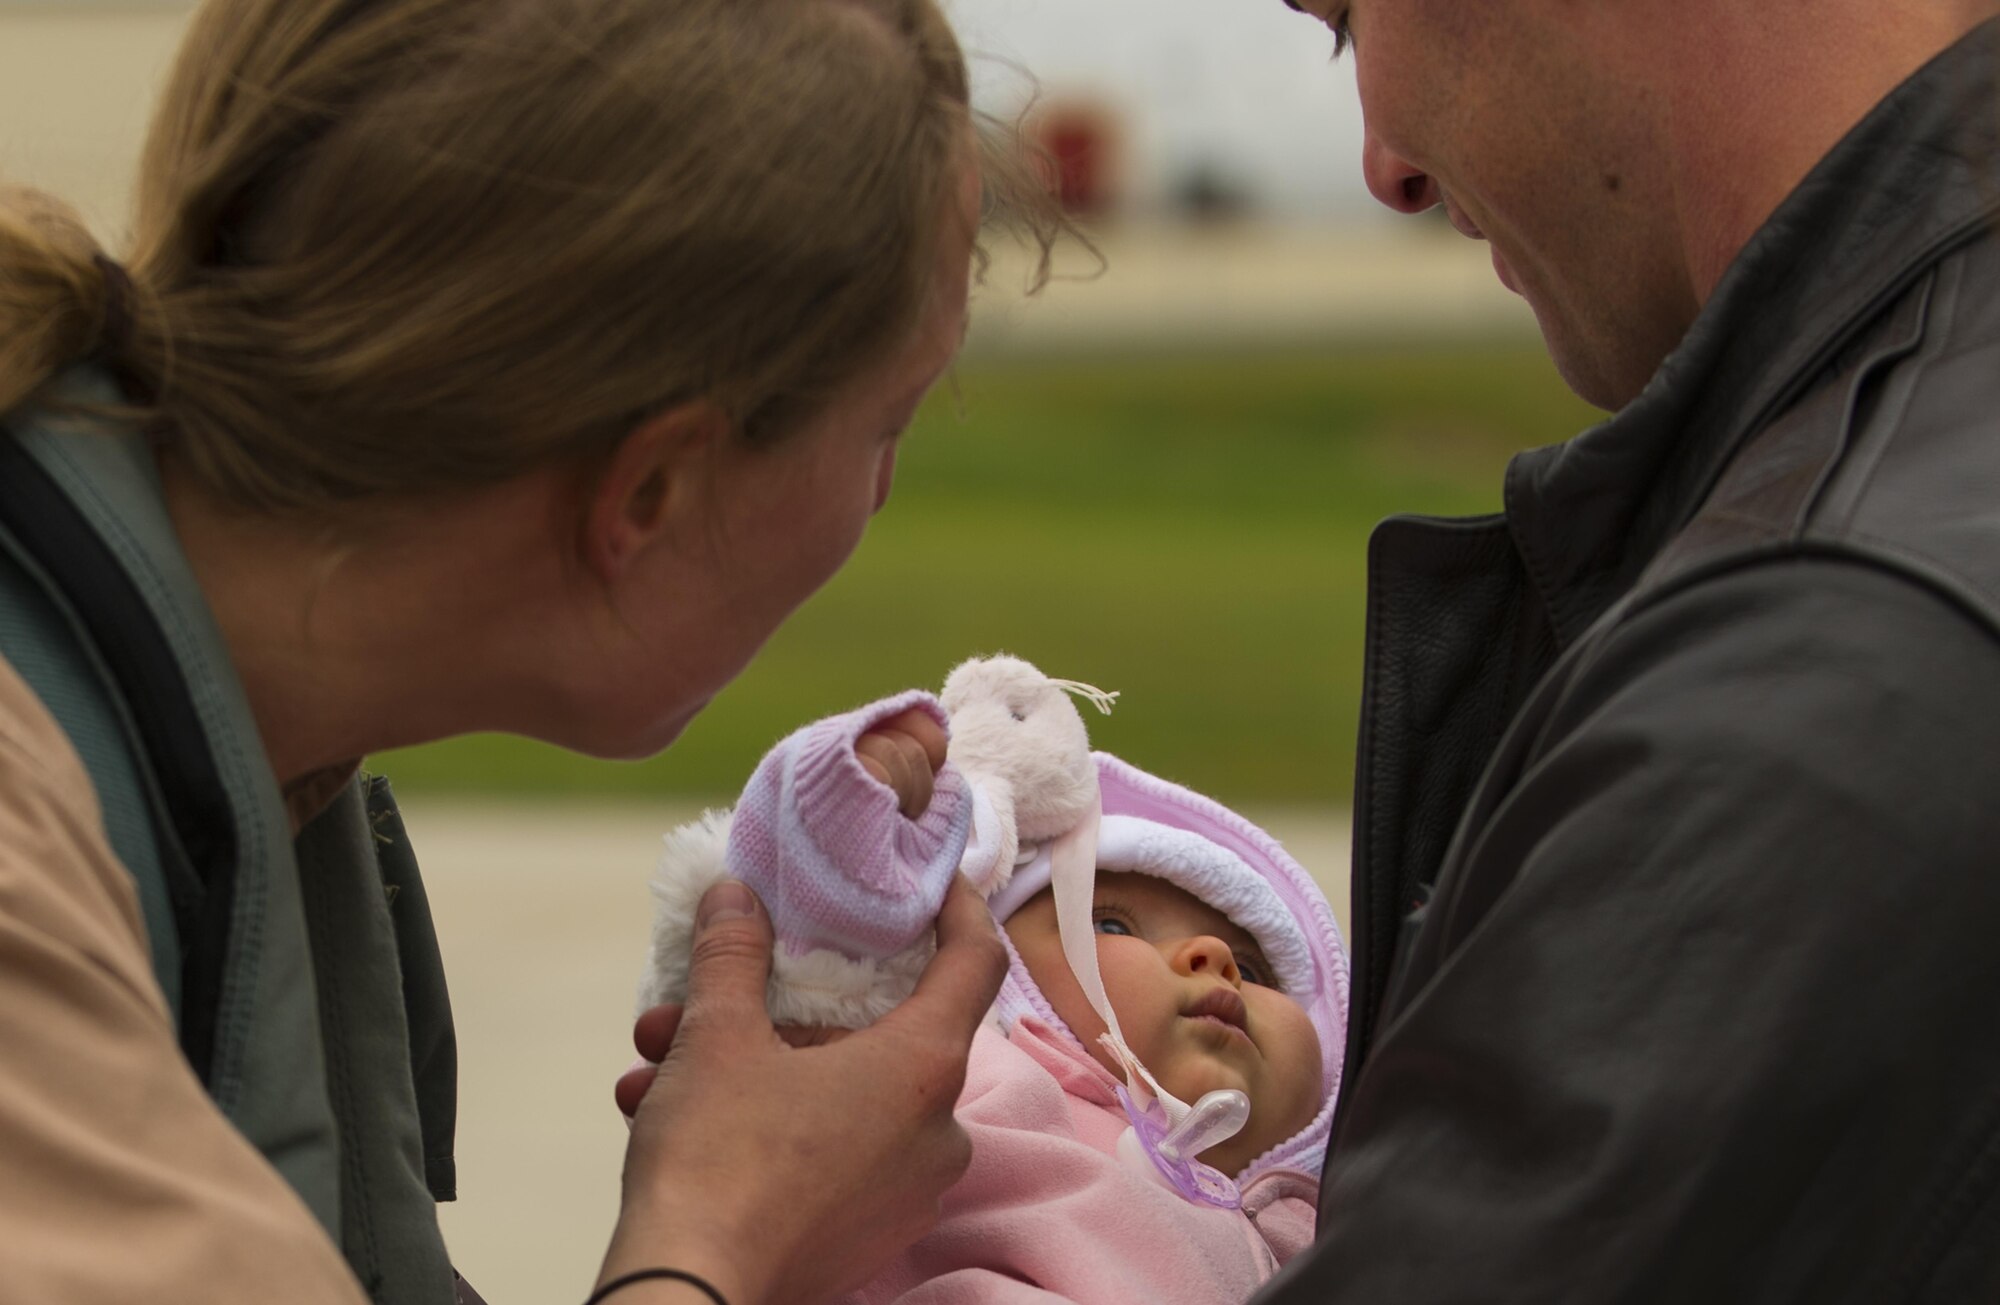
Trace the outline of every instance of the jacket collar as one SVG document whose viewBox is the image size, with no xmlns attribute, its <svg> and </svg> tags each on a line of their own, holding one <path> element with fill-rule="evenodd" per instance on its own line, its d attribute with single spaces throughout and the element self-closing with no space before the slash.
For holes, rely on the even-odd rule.
<svg viewBox="0 0 2000 1305">
<path fill-rule="evenodd" d="M 1505 487 L 1508 519 L 1517 547 L 1565 646 L 1633 585 L 1649 561 L 1690 518 L 1735 450 L 1825 373 L 1843 345 L 1944 254 L 1990 230 L 2000 207 L 2000 18 L 1978 27 L 1891 92 L 1807 177 L 1743 249 L 1679 346 L 1640 395 L 1622 412 L 1566 444 L 1524 453 L 1510 466 Z"/>
</svg>

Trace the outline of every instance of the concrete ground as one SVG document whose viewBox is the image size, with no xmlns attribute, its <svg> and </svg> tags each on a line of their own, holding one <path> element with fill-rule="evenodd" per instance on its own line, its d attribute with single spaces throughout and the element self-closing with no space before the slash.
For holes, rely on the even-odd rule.
<svg viewBox="0 0 2000 1305">
<path fill-rule="evenodd" d="M 1384 220 L 1337 227 L 1262 223 L 1204 226 L 1138 223 L 1105 227 L 1094 236 L 1102 267 L 1078 246 L 1063 245 L 1055 262 L 1056 278 L 1032 299 L 1020 293 L 1033 266 L 1034 254 L 998 238 L 992 242 L 990 267 L 975 300 L 967 351 L 972 358 L 1016 353 L 1043 356 L 1105 351 L 1178 350 L 1228 351 L 1530 335 L 1537 327 L 1527 304 L 1498 283 L 1487 245 L 1465 239 L 1439 220 Z"/>
<path fill-rule="evenodd" d="M 405 812 L 411 838 L 423 864 L 451 983 L 458 1028 L 461 1073 L 458 1153 L 461 1200 L 442 1211 L 444 1230 L 459 1266 L 493 1305 L 536 1305 L 581 1298 L 593 1277 L 615 1216 L 625 1129 L 611 1101 L 611 1085 L 632 1057 L 629 1040 L 633 992 L 648 937 L 650 905 L 646 887 L 662 831 L 696 814 L 691 808 L 483 805 L 417 800 Z M 1347 826 L 1343 814 L 1282 811 L 1252 811 L 1318 878 L 1346 925 Z"/>
</svg>

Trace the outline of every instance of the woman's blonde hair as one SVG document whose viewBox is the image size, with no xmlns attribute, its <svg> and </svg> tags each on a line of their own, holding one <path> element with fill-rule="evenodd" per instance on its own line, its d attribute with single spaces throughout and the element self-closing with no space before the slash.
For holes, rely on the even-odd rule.
<svg viewBox="0 0 2000 1305">
<path fill-rule="evenodd" d="M 39 396 L 68 365 L 96 355 L 118 372 L 196 477 L 222 499 L 261 513 L 325 513 L 347 502 L 476 486 L 609 447 L 647 413 L 687 401 L 717 402 L 752 440 L 778 434 L 915 329 L 933 272 L 940 216 L 974 137 L 964 58 L 932 0 L 209 0 L 194 18 L 144 155 L 128 284 L 63 205 L 29 191 L 0 189 L 0 414 Z M 1047 246 L 1061 223 L 1023 170 L 996 157 L 986 132 L 988 213 L 1013 214 Z"/>
</svg>

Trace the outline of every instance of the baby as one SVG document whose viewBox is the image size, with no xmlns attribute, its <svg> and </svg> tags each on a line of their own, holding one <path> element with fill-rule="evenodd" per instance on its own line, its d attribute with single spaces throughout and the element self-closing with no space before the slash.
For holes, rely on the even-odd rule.
<svg viewBox="0 0 2000 1305">
<path fill-rule="evenodd" d="M 971 1169 L 946 1195 L 940 1224 L 851 1299 L 858 1302 L 1243 1302 L 1310 1238 L 1344 1032 L 1348 969 L 1330 909 L 1309 878 L 1266 833 L 1222 806 L 1080 743 L 1067 772 L 996 784 L 970 760 L 991 755 L 967 734 L 967 761 L 943 765 L 949 721 L 935 698 L 911 693 L 804 728 L 760 764 L 732 817 L 711 816 L 670 836 L 642 1008 L 684 992 L 688 917 L 702 890 L 725 870 L 758 888 L 779 936 L 770 997 L 780 1022 L 859 1027 L 905 996 L 929 954 L 928 924 L 959 870 L 987 893 L 1012 958 L 990 1025 L 976 1036 L 956 1114 L 974 1142 Z M 1058 903 L 1078 834 L 1095 834 L 1094 881 L 1071 885 L 1068 921 Z M 1031 694 L 1013 697 L 1008 716 L 1032 729 L 1049 701 Z M 1094 798 L 1079 818 L 1050 799 L 1065 784 Z M 1029 754 L 1048 767 L 1073 749 L 1044 741 Z M 1028 685 L 1053 685 L 1021 662 Z"/>
</svg>

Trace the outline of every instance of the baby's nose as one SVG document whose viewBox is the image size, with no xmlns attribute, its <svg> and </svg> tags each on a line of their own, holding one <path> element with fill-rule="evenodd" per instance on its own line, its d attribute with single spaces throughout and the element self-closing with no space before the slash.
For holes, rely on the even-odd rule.
<svg viewBox="0 0 2000 1305">
<path fill-rule="evenodd" d="M 1173 959 L 1174 967 L 1181 972 L 1190 976 L 1201 975 L 1219 976 L 1232 985 L 1240 986 L 1241 978 L 1231 947 L 1218 937 L 1203 935 L 1187 939 L 1179 947 Z"/>
</svg>

